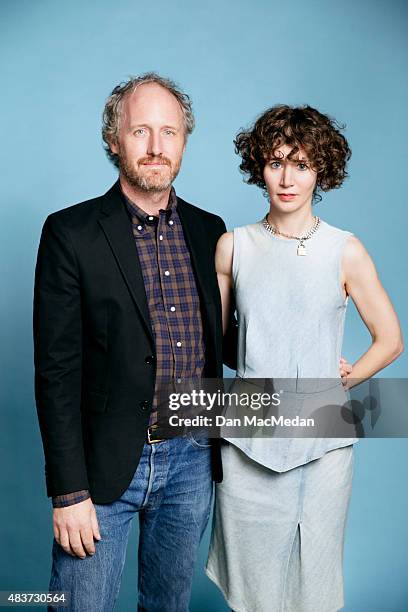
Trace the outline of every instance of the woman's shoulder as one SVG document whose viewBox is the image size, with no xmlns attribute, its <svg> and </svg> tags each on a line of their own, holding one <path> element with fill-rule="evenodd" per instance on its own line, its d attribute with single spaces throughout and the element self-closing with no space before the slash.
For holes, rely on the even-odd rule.
<svg viewBox="0 0 408 612">
<path fill-rule="evenodd" d="M 257 221 L 257 222 L 241 226 L 238 226 L 233 229 L 233 233 L 234 237 L 239 236 L 246 236 L 244 235 L 250 236 L 256 234 L 258 234 L 261 230 L 262 232 L 262 221 Z"/>
<path fill-rule="evenodd" d="M 332 225 L 322 219 L 320 220 L 322 233 L 323 234 L 331 238 L 336 238 L 342 241 L 347 241 L 350 237 L 354 235 L 352 231 L 348 230 Z"/>
</svg>

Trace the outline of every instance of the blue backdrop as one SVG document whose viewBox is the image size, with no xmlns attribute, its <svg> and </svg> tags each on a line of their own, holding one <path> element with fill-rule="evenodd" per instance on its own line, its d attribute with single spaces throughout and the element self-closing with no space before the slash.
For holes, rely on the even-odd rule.
<svg viewBox="0 0 408 612">
<path fill-rule="evenodd" d="M 45 496 L 42 451 L 34 407 L 31 320 L 34 263 L 42 224 L 48 213 L 104 192 L 117 177 L 107 160 L 101 147 L 100 118 L 105 99 L 114 85 L 128 76 L 153 69 L 178 81 L 192 96 L 198 125 L 190 140 L 176 188 L 185 199 L 222 215 L 230 228 L 258 220 L 268 207 L 259 189 L 243 184 L 232 143 L 236 131 L 274 103 L 310 104 L 346 123 L 353 154 L 349 179 L 341 190 L 327 194 L 316 212 L 331 224 L 353 231 L 369 249 L 400 316 L 403 328 L 407 330 L 406 239 L 406 111 L 408 104 L 406 73 L 407 45 L 406 29 L 407 5 L 403 0 L 308 0 L 280 1 L 208 0 L 200 4 L 185 0 L 142 2 L 127 0 L 89 2 L 44 0 L 3 0 L 0 9 L 0 27 L 2 147 L 1 266 L 1 432 L 2 500 L 0 518 L 2 550 L 0 589 L 47 589 L 52 532 L 50 503 Z M 408 610 L 407 561 L 407 440 L 363 440 L 357 445 L 355 482 L 348 524 L 345 557 L 346 612 L 404 612 Z M 192 612 L 228 610 L 216 588 L 202 573 L 209 537 L 208 531 L 201 547 L 191 608 Z M 137 522 L 130 540 L 118 611 L 135 609 Z M 344 355 L 352 361 L 368 347 L 369 334 L 351 307 L 347 319 Z M 406 377 L 408 358 L 404 355 L 383 374 Z"/>
</svg>

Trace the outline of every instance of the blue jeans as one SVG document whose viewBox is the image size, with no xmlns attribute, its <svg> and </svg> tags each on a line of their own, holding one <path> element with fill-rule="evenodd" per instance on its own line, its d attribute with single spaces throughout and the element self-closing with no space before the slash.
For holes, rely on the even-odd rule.
<svg viewBox="0 0 408 612">
<path fill-rule="evenodd" d="M 54 541 L 50 591 L 69 591 L 71 600 L 70 607 L 61 608 L 50 607 L 49 610 L 84 612 L 111 612 L 114 608 L 119 591 L 131 521 L 135 513 L 139 513 L 140 530 L 138 556 L 138 612 L 188 612 L 192 580 L 199 542 L 209 519 L 212 490 L 210 449 L 207 439 L 196 441 L 190 434 L 184 437 L 177 438 L 152 445 L 145 444 L 139 464 L 130 485 L 120 498 L 111 504 L 95 505 L 102 540 L 97 542 L 94 556 L 81 559 L 69 555 Z"/>
</svg>

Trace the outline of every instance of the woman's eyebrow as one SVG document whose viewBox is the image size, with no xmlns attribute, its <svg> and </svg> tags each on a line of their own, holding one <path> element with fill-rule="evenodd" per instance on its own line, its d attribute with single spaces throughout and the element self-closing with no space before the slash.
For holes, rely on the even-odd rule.
<svg viewBox="0 0 408 612">
<path fill-rule="evenodd" d="M 293 157 L 282 156 L 282 157 L 274 155 L 270 157 L 270 161 L 281 161 L 300 162 L 309 162 L 309 159 L 306 157 L 300 157 L 302 158 L 296 157 L 291 158 Z"/>
</svg>

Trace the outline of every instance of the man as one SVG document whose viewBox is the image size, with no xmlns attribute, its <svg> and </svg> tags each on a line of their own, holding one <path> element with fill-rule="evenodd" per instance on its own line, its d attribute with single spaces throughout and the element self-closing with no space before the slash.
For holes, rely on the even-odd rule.
<svg viewBox="0 0 408 612">
<path fill-rule="evenodd" d="M 222 343 L 221 306 L 214 264 L 215 245 L 226 228 L 221 218 L 190 205 L 176 195 L 172 183 L 177 176 L 194 119 L 189 98 L 170 81 L 151 72 L 115 87 L 104 109 L 103 134 L 108 156 L 119 169 L 119 181 L 104 195 L 50 215 L 43 226 L 35 277 L 34 326 L 37 407 L 45 455 L 47 490 L 54 502 L 54 547 L 50 591 L 68 591 L 71 597 L 70 610 L 112 611 L 118 594 L 131 518 L 138 512 L 140 524 L 138 596 L 138 611 L 183 612 L 188 609 L 193 571 L 199 542 L 209 517 L 213 479 L 222 478 L 218 446 L 188 435 L 161 441 L 156 424 L 157 392 L 163 380 L 222 376 Z"/>
</svg>

